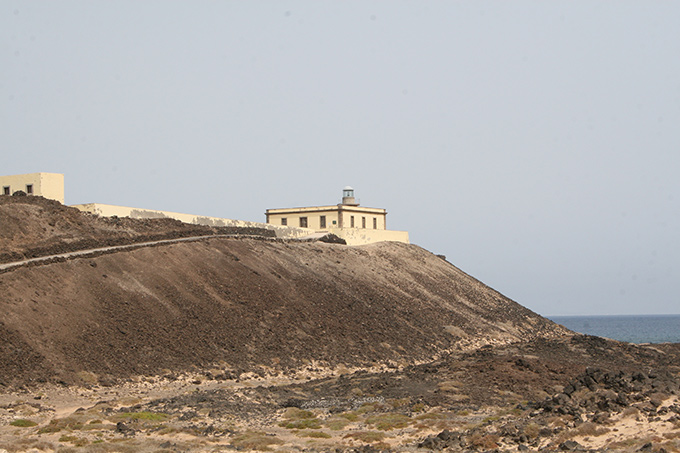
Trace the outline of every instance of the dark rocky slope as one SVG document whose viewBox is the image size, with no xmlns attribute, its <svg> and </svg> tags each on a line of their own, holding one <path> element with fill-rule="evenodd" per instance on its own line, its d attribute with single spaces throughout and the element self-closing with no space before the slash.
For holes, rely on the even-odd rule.
<svg viewBox="0 0 680 453">
<path fill-rule="evenodd" d="M 393 243 L 357 247 L 320 243 L 286 243 L 273 240 L 208 238 L 199 242 L 171 244 L 16 269 L 0 275 L 0 335 L 3 341 L 0 351 L 0 383 L 6 385 L 57 380 L 76 382 L 79 371 L 93 372 L 102 380 L 219 364 L 232 371 L 259 371 L 295 368 L 313 363 L 317 366 L 363 366 L 378 363 L 406 364 L 429 359 L 447 350 L 564 335 L 566 330 L 526 309 L 469 276 L 447 262 L 416 246 Z M 24 209 L 21 222 L 36 238 L 23 238 L 26 249 L 41 239 L 39 224 L 45 220 Z M 86 234 L 96 239 L 98 230 L 95 224 Z M 77 225 L 79 218 L 68 210 Z M 15 221 L 7 215 L 2 221 Z"/>
</svg>

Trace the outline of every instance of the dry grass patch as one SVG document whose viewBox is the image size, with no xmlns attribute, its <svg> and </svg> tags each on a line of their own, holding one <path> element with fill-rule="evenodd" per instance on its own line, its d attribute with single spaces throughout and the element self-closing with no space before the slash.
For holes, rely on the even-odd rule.
<svg viewBox="0 0 680 453">
<path fill-rule="evenodd" d="M 339 417 L 335 417 L 337 418 L 332 418 L 324 421 L 324 425 L 333 431 L 337 431 L 341 430 L 351 423 L 348 419 Z"/>
<path fill-rule="evenodd" d="M 349 438 L 361 441 L 366 443 L 381 442 L 386 436 L 385 434 L 380 432 L 374 431 L 358 431 L 356 432 L 348 433 L 342 438 Z"/>
<path fill-rule="evenodd" d="M 76 436 L 67 435 L 63 435 L 59 438 L 59 442 L 67 442 L 72 444 L 77 447 L 81 447 L 86 445 L 90 443 L 89 442 L 86 438 L 80 438 Z"/>
<path fill-rule="evenodd" d="M 327 439 L 333 437 L 329 434 L 322 431 L 307 430 L 303 430 L 295 433 L 298 437 L 316 438 Z"/>
<path fill-rule="evenodd" d="M 530 423 L 524 427 L 523 432 L 529 439 L 536 439 L 539 435 L 540 430 L 540 426 L 538 424 L 534 423 Z"/>
<path fill-rule="evenodd" d="M 447 381 L 443 381 L 438 383 L 437 386 L 440 391 L 445 392 L 453 392 L 458 391 L 463 384 L 463 383 L 457 380 L 449 380 Z"/>
<path fill-rule="evenodd" d="M 283 415 L 284 421 L 280 422 L 279 426 L 289 429 L 321 429 L 321 421 L 310 411 L 292 407 L 287 409 Z"/>
<path fill-rule="evenodd" d="M 36 438 L 29 438 L 25 439 L 15 439 L 8 443 L 0 442 L 0 448 L 10 453 L 16 453 L 36 450 L 41 452 L 43 451 L 47 452 L 56 451 L 57 447 L 53 443 L 35 439 Z"/>
<path fill-rule="evenodd" d="M 236 435 L 231 439 L 231 444 L 238 448 L 261 451 L 270 451 L 270 445 L 278 445 L 283 443 L 283 441 L 279 439 L 274 435 L 271 435 L 264 432 L 248 431 L 247 432 Z"/>
<path fill-rule="evenodd" d="M 565 431 L 561 432 L 557 437 L 557 442 L 563 442 L 567 440 L 573 439 L 575 437 L 582 437 L 586 438 L 593 437 L 598 437 L 610 432 L 610 429 L 602 426 L 595 423 L 589 422 L 585 422 L 572 429 Z"/>
<path fill-rule="evenodd" d="M 394 409 L 396 409 L 407 406 L 410 404 L 410 398 L 402 398 L 400 399 L 392 399 L 388 400 L 388 404 Z"/>
<path fill-rule="evenodd" d="M 321 429 L 321 420 L 314 418 L 316 419 L 308 419 L 289 421 L 284 421 L 278 424 L 282 427 L 288 429 Z"/>
<path fill-rule="evenodd" d="M 583 423 L 572 430 L 577 435 L 584 436 L 588 436 L 595 437 L 603 435 L 611 431 L 610 429 L 591 422 Z"/>
<path fill-rule="evenodd" d="M 48 433 L 55 433 L 64 430 L 74 431 L 83 429 L 85 422 L 80 417 L 72 416 L 71 417 L 61 418 L 57 418 L 50 420 L 47 426 L 40 428 L 38 431 L 39 434 Z"/>
<path fill-rule="evenodd" d="M 444 414 L 436 412 L 429 412 L 431 413 L 427 413 L 419 415 L 414 418 L 417 420 L 439 420 L 447 418 Z"/>
<path fill-rule="evenodd" d="M 366 424 L 374 425 L 376 429 L 383 431 L 388 431 L 393 429 L 404 428 L 408 426 L 412 421 L 409 417 L 401 414 L 393 413 L 387 413 L 370 417 L 366 419 Z"/>
<path fill-rule="evenodd" d="M 355 422 L 359 420 L 359 415 L 353 412 L 349 412 L 345 413 L 339 414 L 339 417 L 345 418 L 347 420 L 351 422 Z"/>
<path fill-rule="evenodd" d="M 99 382 L 99 378 L 97 374 L 91 372 L 85 371 L 81 371 L 77 373 L 76 374 L 76 375 L 81 384 L 88 385 L 95 385 Z"/>
<path fill-rule="evenodd" d="M 498 448 L 498 443 L 500 440 L 500 436 L 496 434 L 487 434 L 475 433 L 468 438 L 468 442 L 472 445 L 478 448 L 491 449 Z"/>
<path fill-rule="evenodd" d="M 375 412 L 377 410 L 381 407 L 380 403 L 363 403 L 355 412 L 356 414 L 363 415 L 371 412 Z"/>
<path fill-rule="evenodd" d="M 622 418 L 636 418 L 640 415 L 640 411 L 635 407 L 629 406 L 624 409 L 621 413 Z"/>
<path fill-rule="evenodd" d="M 169 418 L 168 414 L 156 412 L 143 411 L 141 412 L 124 412 L 116 415 L 112 417 L 112 420 L 117 422 L 127 420 L 143 421 L 152 422 L 163 422 Z"/>
</svg>

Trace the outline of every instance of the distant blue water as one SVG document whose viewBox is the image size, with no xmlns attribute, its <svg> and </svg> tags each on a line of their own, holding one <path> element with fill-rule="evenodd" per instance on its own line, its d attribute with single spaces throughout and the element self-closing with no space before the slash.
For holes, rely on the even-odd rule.
<svg viewBox="0 0 680 453">
<path fill-rule="evenodd" d="M 604 337 L 612 339 L 634 343 L 660 343 L 667 342 L 680 343 L 680 315 L 649 315 L 639 316 L 632 315 L 628 316 L 554 316 L 548 318 L 574 331 L 585 334 Z"/>
</svg>

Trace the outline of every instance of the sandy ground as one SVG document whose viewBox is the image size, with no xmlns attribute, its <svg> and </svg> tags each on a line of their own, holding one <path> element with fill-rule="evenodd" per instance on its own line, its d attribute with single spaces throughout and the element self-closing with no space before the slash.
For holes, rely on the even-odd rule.
<svg viewBox="0 0 680 453">
<path fill-rule="evenodd" d="M 525 344 L 483 349 L 450 356 L 439 361 L 401 369 L 382 366 L 370 370 L 334 369 L 312 366 L 293 375 L 260 377 L 246 372 L 237 379 L 209 379 L 204 372 L 163 377 L 140 377 L 116 386 L 63 387 L 51 386 L 0 395 L 0 448 L 10 452 L 28 451 L 57 452 L 114 452 L 321 451 L 514 451 L 521 447 L 528 451 L 680 451 L 680 402 L 678 398 L 678 369 L 648 377 L 637 373 L 634 356 L 626 355 L 633 371 L 568 373 L 576 367 L 569 362 L 593 356 L 594 346 L 611 345 L 602 357 L 624 357 L 616 344 L 584 339 L 570 342 L 574 346 L 561 351 L 559 344 Z M 642 355 L 658 349 L 659 360 L 677 361 L 669 353 L 657 348 L 639 348 Z M 589 403 L 615 402 L 624 394 L 627 402 L 601 410 Z M 563 392 L 580 383 L 585 383 L 568 399 Z M 437 444 L 434 440 L 450 436 L 459 440 Z M 548 354 L 557 355 L 553 369 L 548 361 Z M 598 362 L 616 368 L 617 362 Z M 544 360 L 548 368 L 538 368 Z M 589 382 L 590 375 L 600 383 Z"/>
</svg>

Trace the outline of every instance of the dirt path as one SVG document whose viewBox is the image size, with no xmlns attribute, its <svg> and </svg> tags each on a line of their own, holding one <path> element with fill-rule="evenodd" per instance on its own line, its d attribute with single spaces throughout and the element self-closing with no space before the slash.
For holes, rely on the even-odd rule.
<svg viewBox="0 0 680 453">
<path fill-rule="evenodd" d="M 122 251 L 126 251 L 145 247 L 184 242 L 194 242 L 208 239 L 223 238 L 231 238 L 240 237 L 238 238 L 254 237 L 261 238 L 258 236 L 252 236 L 233 234 L 222 234 L 220 235 L 208 235 L 187 237 L 128 244 L 124 245 L 93 248 L 71 252 L 50 255 L 24 260 L 0 264 L 0 272 L 10 271 L 17 268 L 31 264 L 47 264 L 55 260 L 66 260 L 79 257 L 82 258 L 98 255 Z"/>
</svg>

